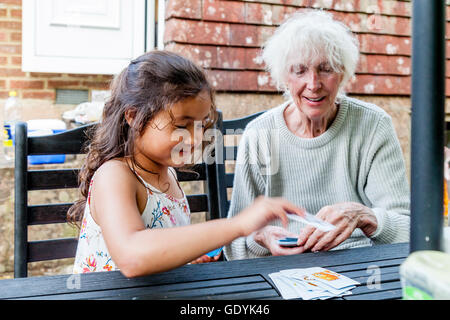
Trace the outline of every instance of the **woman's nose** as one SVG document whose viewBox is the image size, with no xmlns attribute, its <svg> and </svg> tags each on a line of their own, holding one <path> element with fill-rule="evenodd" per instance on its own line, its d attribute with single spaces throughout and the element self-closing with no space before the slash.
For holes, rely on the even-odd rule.
<svg viewBox="0 0 450 320">
<path fill-rule="evenodd" d="M 318 72 L 314 70 L 309 70 L 306 79 L 307 90 L 308 89 L 312 91 L 316 91 L 321 88 L 321 83 L 320 78 Z"/>
</svg>

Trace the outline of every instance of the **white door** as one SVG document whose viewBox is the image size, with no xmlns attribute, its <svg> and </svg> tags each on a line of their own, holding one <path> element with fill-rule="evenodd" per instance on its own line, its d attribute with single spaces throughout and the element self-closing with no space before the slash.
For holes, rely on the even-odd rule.
<svg viewBox="0 0 450 320">
<path fill-rule="evenodd" d="M 23 0 L 23 54 L 22 71 L 37 72 L 95 74 L 117 74 L 134 58 L 145 52 L 145 0 Z"/>
</svg>

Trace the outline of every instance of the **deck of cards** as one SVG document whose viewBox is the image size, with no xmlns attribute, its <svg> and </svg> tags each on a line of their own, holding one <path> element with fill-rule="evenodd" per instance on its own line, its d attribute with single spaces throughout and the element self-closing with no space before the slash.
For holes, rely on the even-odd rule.
<svg viewBox="0 0 450 320">
<path fill-rule="evenodd" d="M 284 299 L 296 299 L 300 298 L 304 300 L 313 300 L 320 299 L 322 300 L 351 294 L 350 290 L 356 287 L 360 283 L 330 270 L 319 267 L 312 267 L 314 268 L 296 269 L 292 269 L 282 270 L 279 272 L 269 274 L 269 275 Z"/>
</svg>

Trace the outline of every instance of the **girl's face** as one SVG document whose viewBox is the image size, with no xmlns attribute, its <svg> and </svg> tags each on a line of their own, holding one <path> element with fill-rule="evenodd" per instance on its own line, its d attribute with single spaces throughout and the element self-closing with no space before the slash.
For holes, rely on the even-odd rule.
<svg viewBox="0 0 450 320">
<path fill-rule="evenodd" d="M 162 166 L 178 167 L 195 162 L 193 156 L 197 157 L 202 155 L 202 146 L 204 126 L 210 119 L 212 104 L 210 94 L 206 91 L 202 91 L 195 97 L 185 99 L 174 104 L 169 111 L 161 111 L 147 124 L 142 134 L 135 142 L 135 157 L 138 163 L 145 168 L 150 170 L 156 165 Z"/>
</svg>

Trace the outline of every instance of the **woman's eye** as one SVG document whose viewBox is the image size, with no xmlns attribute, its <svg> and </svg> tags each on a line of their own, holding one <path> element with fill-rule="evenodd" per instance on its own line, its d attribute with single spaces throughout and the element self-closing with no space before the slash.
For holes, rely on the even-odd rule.
<svg viewBox="0 0 450 320">
<path fill-rule="evenodd" d="M 184 125 L 174 124 L 175 127 L 179 129 L 186 129 L 187 127 L 187 125 Z"/>
<path fill-rule="evenodd" d="M 306 68 L 305 66 L 299 65 L 295 65 L 297 66 L 292 66 L 291 71 L 292 72 L 297 75 L 301 75 L 305 73 L 307 69 Z"/>
<path fill-rule="evenodd" d="M 320 72 L 329 73 L 333 72 L 333 69 L 328 64 L 326 65 L 321 65 L 319 68 L 319 70 Z"/>
</svg>

